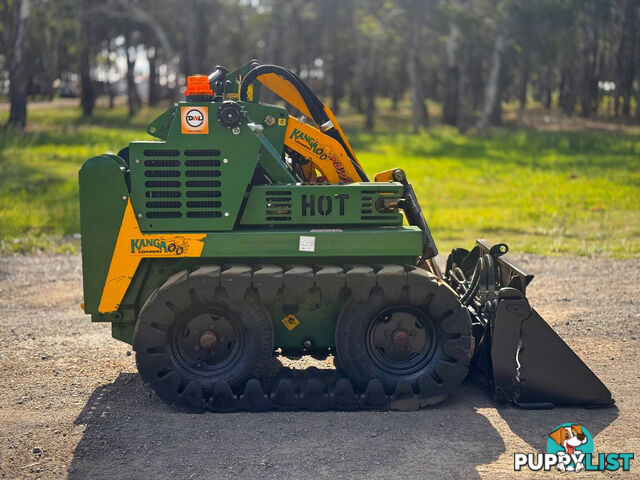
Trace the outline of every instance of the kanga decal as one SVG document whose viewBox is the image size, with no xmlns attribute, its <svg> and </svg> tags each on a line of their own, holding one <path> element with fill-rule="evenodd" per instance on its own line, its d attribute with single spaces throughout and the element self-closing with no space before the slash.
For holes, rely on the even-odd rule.
<svg viewBox="0 0 640 480">
<path fill-rule="evenodd" d="M 140 230 L 130 200 L 127 204 L 115 247 L 114 252 L 98 309 L 100 313 L 108 313 L 116 310 L 121 302 L 142 258 L 154 258 L 199 257 L 203 251 L 205 234 L 143 234 Z"/>
</svg>

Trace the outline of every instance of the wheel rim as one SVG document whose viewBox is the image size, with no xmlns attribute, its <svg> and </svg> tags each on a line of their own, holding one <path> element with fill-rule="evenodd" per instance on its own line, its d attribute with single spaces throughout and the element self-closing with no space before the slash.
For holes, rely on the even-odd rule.
<svg viewBox="0 0 640 480">
<path fill-rule="evenodd" d="M 436 336 L 433 323 L 427 314 L 420 310 L 409 306 L 395 306 L 383 310 L 373 318 L 369 325 L 367 335 L 367 351 L 371 359 L 378 367 L 392 374 L 408 374 L 421 369 L 429 362 L 436 349 Z"/>
<path fill-rule="evenodd" d="M 209 377 L 219 375 L 233 366 L 241 355 L 244 343 L 244 336 L 236 318 L 228 312 L 207 310 L 194 313 L 190 315 L 174 329 L 172 337 L 172 353 L 178 364 L 183 368 L 194 374 Z"/>
</svg>

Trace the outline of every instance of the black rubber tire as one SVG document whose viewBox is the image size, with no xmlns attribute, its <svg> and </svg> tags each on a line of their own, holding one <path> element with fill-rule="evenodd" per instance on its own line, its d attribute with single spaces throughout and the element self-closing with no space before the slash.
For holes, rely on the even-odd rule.
<svg viewBox="0 0 640 480">
<path fill-rule="evenodd" d="M 274 340 L 273 325 L 268 312 L 249 289 L 241 302 L 231 302 L 224 291 L 218 288 L 210 301 L 202 303 L 190 287 L 188 272 L 184 271 L 174 275 L 150 295 L 139 315 L 134 332 L 133 347 L 136 352 L 136 361 L 139 372 L 145 384 L 149 385 L 164 402 L 178 406 L 190 411 L 205 411 L 216 382 L 226 382 L 238 394 L 250 378 L 263 376 L 269 369 L 272 361 Z M 174 331 L 195 316 L 210 310 L 226 312 L 241 331 L 243 341 L 238 353 L 223 371 L 195 373 L 184 366 L 179 359 L 172 344 Z"/>
<path fill-rule="evenodd" d="M 429 279 L 431 292 L 421 305 L 411 305 L 409 289 L 404 289 L 398 301 L 388 301 L 381 288 L 374 288 L 366 302 L 358 303 L 353 297 L 349 298 L 342 308 L 336 327 L 336 350 L 338 361 L 348 376 L 360 390 L 365 389 L 369 381 L 376 378 L 381 381 L 387 394 L 393 394 L 399 382 L 408 382 L 416 393 L 427 403 L 429 399 L 433 399 L 432 404 L 444 399 L 463 381 L 468 372 L 468 366 L 473 354 L 473 340 L 471 332 L 471 322 L 468 311 L 460 304 L 456 295 L 452 290 L 430 275 Z M 435 339 L 431 355 L 417 370 L 404 374 L 391 373 L 374 362 L 368 350 L 367 341 L 369 325 L 381 312 L 390 307 L 406 307 L 422 310 L 431 321 Z"/>
</svg>

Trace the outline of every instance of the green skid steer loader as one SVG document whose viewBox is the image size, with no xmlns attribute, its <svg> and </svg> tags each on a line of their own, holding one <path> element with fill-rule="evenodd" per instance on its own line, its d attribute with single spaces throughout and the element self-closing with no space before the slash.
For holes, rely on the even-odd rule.
<svg viewBox="0 0 640 480">
<path fill-rule="evenodd" d="M 524 290 L 533 278 L 505 259 L 508 246 L 478 241 L 472 250 L 453 249 L 443 273 L 434 260 L 438 252 L 415 194 L 402 168 L 379 173 L 370 181 L 333 114 L 297 76 L 285 68 L 252 61 L 232 73 L 218 66 L 210 76 L 189 76 L 184 101 L 172 106 L 149 125 L 146 131 L 158 141 L 133 141 L 116 155 L 105 154 L 87 160 L 79 172 L 85 312 L 96 322 L 111 322 L 113 337 L 133 345 L 140 376 L 164 401 L 190 411 L 369 409 L 413 410 L 438 403 L 448 397 L 472 370 L 489 387 L 494 399 L 527 408 L 547 408 L 556 405 L 606 406 L 614 403 L 606 387 L 530 306 Z M 334 355 L 336 370 L 278 368 L 277 355 L 296 358 L 305 355 L 321 359 Z M 282 99 L 299 118 L 283 107 L 259 102 L 265 88 Z"/>
</svg>

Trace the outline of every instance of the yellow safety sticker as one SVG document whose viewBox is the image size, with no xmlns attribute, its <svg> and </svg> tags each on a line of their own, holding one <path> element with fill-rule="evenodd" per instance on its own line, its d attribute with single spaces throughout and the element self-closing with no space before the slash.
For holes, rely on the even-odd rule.
<svg viewBox="0 0 640 480">
<path fill-rule="evenodd" d="M 286 126 L 287 121 L 286 118 L 279 118 L 278 121 L 278 126 Z"/>
<path fill-rule="evenodd" d="M 285 327 L 290 331 L 291 331 L 300 324 L 300 322 L 296 316 L 292 314 L 290 314 L 286 316 L 281 320 Z"/>
</svg>

